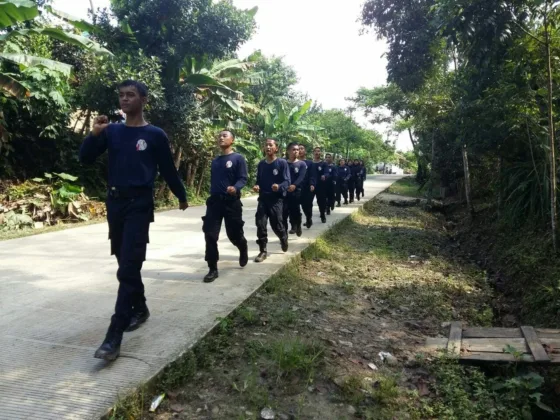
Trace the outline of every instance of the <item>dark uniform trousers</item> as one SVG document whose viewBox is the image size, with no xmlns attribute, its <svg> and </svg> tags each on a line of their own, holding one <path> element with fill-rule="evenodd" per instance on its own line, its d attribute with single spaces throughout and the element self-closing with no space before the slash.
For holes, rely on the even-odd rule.
<svg viewBox="0 0 560 420">
<path fill-rule="evenodd" d="M 348 187 L 350 201 L 352 202 L 354 201 L 356 184 L 355 179 L 352 177 L 348 182 L 348 184 L 347 189 Z"/>
<path fill-rule="evenodd" d="M 231 243 L 241 250 L 247 247 L 247 241 L 244 235 L 242 213 L 242 202 L 238 196 L 212 195 L 206 200 L 206 215 L 202 217 L 203 223 L 202 229 L 205 235 L 206 248 L 205 255 L 206 262 L 216 263 L 219 259 L 218 242 L 223 219 L 225 221 L 226 233 Z"/>
<path fill-rule="evenodd" d="M 293 228 L 301 224 L 302 220 L 301 205 L 301 197 L 302 195 L 301 190 L 296 190 L 293 192 L 288 192 L 283 205 L 283 222 L 285 230 L 288 231 L 288 218 L 290 223 Z"/>
<path fill-rule="evenodd" d="M 327 187 L 325 182 L 321 182 L 319 183 L 318 183 L 313 193 L 313 196 L 317 198 L 316 199 L 320 214 L 321 217 L 325 216 L 326 212 L 327 204 Z"/>
<path fill-rule="evenodd" d="M 344 182 L 340 181 L 339 181 L 337 185 L 337 191 L 336 200 L 340 205 L 341 201 L 341 198 L 345 198 L 344 199 L 346 203 L 348 199 L 348 184 Z"/>
<path fill-rule="evenodd" d="M 355 182 L 355 189 L 356 193 L 355 194 L 357 199 L 358 197 L 358 200 L 363 192 L 363 184 L 364 182 L 362 178 L 360 177 L 358 177 Z"/>
<path fill-rule="evenodd" d="M 257 237 L 257 244 L 263 249 L 265 249 L 268 242 L 267 223 L 269 219 L 272 229 L 279 239 L 283 240 L 287 240 L 287 233 L 283 221 L 283 197 L 277 194 L 261 194 L 259 197 L 256 215 Z"/>
<path fill-rule="evenodd" d="M 327 196 L 327 206 L 332 209 L 335 205 L 336 197 L 336 182 L 327 182 L 327 186 L 326 190 Z"/>
<path fill-rule="evenodd" d="M 310 192 L 310 186 L 308 185 L 303 187 L 301 195 L 301 207 L 305 216 L 307 220 L 312 220 L 312 212 L 314 196 L 314 192 Z"/>
<path fill-rule="evenodd" d="M 121 328 L 127 328 L 134 311 L 142 311 L 146 306 L 146 299 L 144 293 L 144 287 L 141 276 L 142 265 L 146 258 L 146 251 L 149 240 L 149 228 L 154 219 L 154 211 L 153 190 L 149 188 L 135 189 L 128 189 L 110 190 L 107 202 L 107 216 L 109 227 L 109 238 L 111 242 L 111 254 L 116 256 L 118 263 L 117 277 L 119 284 L 114 319 Z"/>
</svg>

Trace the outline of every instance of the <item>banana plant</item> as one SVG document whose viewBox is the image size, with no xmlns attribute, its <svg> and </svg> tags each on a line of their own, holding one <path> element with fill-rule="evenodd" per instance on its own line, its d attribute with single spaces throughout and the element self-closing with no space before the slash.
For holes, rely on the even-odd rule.
<svg viewBox="0 0 560 420">
<path fill-rule="evenodd" d="M 67 32 L 59 28 L 49 27 L 21 29 L 13 29 L 0 36 L 0 62 L 6 61 L 18 64 L 20 68 L 35 67 L 42 67 L 57 71 L 68 77 L 71 73 L 72 67 L 65 63 L 20 53 L 7 53 L 3 51 L 6 44 L 9 40 L 18 37 L 27 37 L 34 34 L 39 34 L 86 49 L 96 54 L 105 55 L 112 55 L 109 51 L 87 37 Z M 32 20 L 39 15 L 38 6 L 31 0 L 0 0 L 0 31 L 4 32 L 9 27 Z M 0 90 L 4 95 L 14 97 L 18 99 L 25 97 L 31 94 L 24 84 L 18 81 L 15 74 L 0 71 Z"/>
<path fill-rule="evenodd" d="M 263 74 L 253 71 L 256 64 L 256 55 L 253 55 L 244 60 L 236 59 L 221 61 L 212 61 L 205 57 L 192 57 L 186 60 L 180 74 L 180 82 L 190 84 L 196 88 L 198 97 L 207 109 L 211 119 L 215 119 L 216 115 L 226 113 L 227 120 L 235 119 L 234 115 L 242 115 L 246 112 L 254 113 L 260 111 L 254 105 L 244 101 L 243 94 L 239 89 L 244 86 L 256 85 L 263 83 Z"/>
<path fill-rule="evenodd" d="M 316 125 L 304 122 L 302 119 L 312 105 L 311 99 L 300 106 L 296 106 L 290 110 L 285 110 L 285 105 L 281 103 L 273 104 L 268 107 L 261 113 L 259 123 L 260 127 L 260 136 L 266 138 L 274 138 L 279 140 L 283 148 L 291 141 L 305 140 L 310 143 L 313 143 L 322 128 Z"/>
</svg>

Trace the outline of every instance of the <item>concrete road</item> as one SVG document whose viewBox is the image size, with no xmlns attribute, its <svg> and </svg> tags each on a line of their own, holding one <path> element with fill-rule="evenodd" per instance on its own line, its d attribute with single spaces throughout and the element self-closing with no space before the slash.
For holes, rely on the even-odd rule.
<svg viewBox="0 0 560 420">
<path fill-rule="evenodd" d="M 190 208 L 186 212 L 172 211 L 156 214 L 156 220 L 151 229 L 148 256 L 142 272 L 152 318 L 137 331 L 125 334 L 120 358 L 111 364 L 93 358 L 94 351 L 103 339 L 114 305 L 117 290 L 116 263 L 109 253 L 106 224 L 93 225 L 30 237 L 0 242 L 0 418 L 4 420 L 19 419 L 94 419 L 106 412 L 120 394 L 150 378 L 181 353 L 190 347 L 214 326 L 217 318 L 226 316 L 257 289 L 293 256 L 300 252 L 329 226 L 357 210 L 360 204 L 336 208 L 326 224 L 321 224 L 315 207 L 315 225 L 300 238 L 290 236 L 290 251 L 285 254 L 281 252 L 278 241 L 270 229 L 269 258 L 262 264 L 251 263 L 242 270 L 238 265 L 238 250 L 228 242 L 224 229 L 220 239 L 220 279 L 209 285 L 201 282 L 208 269 L 204 260 L 204 238 L 200 227 L 205 207 Z M 258 252 L 254 219 L 257 198 L 243 199 L 245 230 L 250 246 L 250 258 L 254 258 Z M 370 176 L 365 186 L 366 199 L 370 199 L 396 181 L 401 176 Z"/>
</svg>

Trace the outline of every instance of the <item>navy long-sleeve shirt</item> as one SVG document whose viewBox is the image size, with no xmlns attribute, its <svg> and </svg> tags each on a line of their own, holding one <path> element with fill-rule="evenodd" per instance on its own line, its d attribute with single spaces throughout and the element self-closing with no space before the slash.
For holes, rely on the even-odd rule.
<svg viewBox="0 0 560 420">
<path fill-rule="evenodd" d="M 289 162 L 288 160 L 288 166 L 290 171 L 290 175 L 291 185 L 296 185 L 296 190 L 300 190 L 305 185 L 304 183 L 305 177 L 306 179 L 307 167 L 305 161 Z"/>
<path fill-rule="evenodd" d="M 352 172 L 352 176 L 355 180 L 356 179 L 360 178 L 361 174 L 362 167 L 359 165 L 353 165 L 351 168 Z"/>
<path fill-rule="evenodd" d="M 314 186 L 315 187 L 317 183 L 317 170 L 316 166 L 312 160 L 304 160 L 305 163 L 307 168 L 306 175 L 304 181 L 304 187 Z"/>
<path fill-rule="evenodd" d="M 229 195 L 226 189 L 230 186 L 234 186 L 239 194 L 242 189 L 246 186 L 248 178 L 247 164 L 245 158 L 241 155 L 237 153 L 230 153 L 232 154 L 218 156 L 212 161 L 211 168 L 211 186 L 210 191 L 211 195 Z"/>
<path fill-rule="evenodd" d="M 79 155 L 80 161 L 86 164 L 93 164 L 98 157 L 108 150 L 108 181 L 109 187 L 140 187 L 153 188 L 158 169 L 173 193 L 182 203 L 187 201 L 186 190 L 178 175 L 173 160 L 167 136 L 163 130 L 152 125 L 140 127 L 130 127 L 123 124 L 111 124 L 98 136 L 89 135 L 82 144 Z"/>
<path fill-rule="evenodd" d="M 277 194 L 280 196 L 284 196 L 291 182 L 290 172 L 287 161 L 280 158 L 278 158 L 269 164 L 265 158 L 259 163 L 257 169 L 257 174 L 256 185 L 258 185 L 260 189 L 260 194 Z M 277 193 L 272 190 L 272 184 L 276 184 L 280 187 Z"/>
<path fill-rule="evenodd" d="M 363 181 L 364 180 L 365 182 L 367 175 L 367 171 L 365 167 L 366 166 L 362 166 L 360 174 Z"/>
<path fill-rule="evenodd" d="M 329 176 L 328 180 L 333 183 L 336 184 L 336 181 L 338 177 L 338 171 L 336 165 L 332 164 L 327 164 L 326 171 L 328 172 Z"/>
<path fill-rule="evenodd" d="M 323 161 L 318 161 L 320 162 L 313 162 L 315 172 L 316 176 L 316 185 L 322 185 L 326 183 L 330 178 L 331 174 L 328 170 L 328 165 L 327 163 Z M 325 182 L 321 179 L 324 175 L 325 177 Z"/>
<path fill-rule="evenodd" d="M 352 175 L 350 168 L 345 165 L 343 166 L 339 166 L 337 167 L 338 181 L 342 183 L 347 183 L 350 179 Z"/>
</svg>

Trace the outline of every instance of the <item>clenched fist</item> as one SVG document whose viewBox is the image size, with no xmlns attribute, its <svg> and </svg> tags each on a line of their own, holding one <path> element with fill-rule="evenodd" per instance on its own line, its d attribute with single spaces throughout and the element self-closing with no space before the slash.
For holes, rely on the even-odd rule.
<svg viewBox="0 0 560 420">
<path fill-rule="evenodd" d="M 93 127 L 92 132 L 93 135 L 97 137 L 98 136 L 102 133 L 109 124 L 108 116 L 102 115 L 95 118 Z"/>
</svg>

